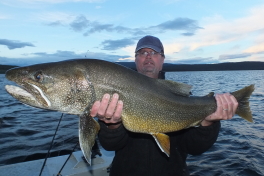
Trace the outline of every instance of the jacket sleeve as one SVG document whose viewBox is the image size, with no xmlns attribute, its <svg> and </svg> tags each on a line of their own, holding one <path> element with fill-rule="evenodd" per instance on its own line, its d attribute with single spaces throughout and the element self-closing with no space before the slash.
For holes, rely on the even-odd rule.
<svg viewBox="0 0 264 176">
<path fill-rule="evenodd" d="M 189 154 L 194 155 L 198 155 L 203 153 L 209 149 L 216 141 L 221 127 L 220 121 L 218 121 L 209 126 L 204 126 L 194 127 L 180 131 L 180 135 L 177 136 L 178 140 L 172 139 L 171 143 L 172 141 L 176 145 L 182 151 Z"/>
<path fill-rule="evenodd" d="M 122 123 L 117 129 L 108 129 L 104 122 L 99 121 L 100 126 L 100 130 L 98 134 L 98 136 L 100 143 L 105 150 L 111 151 L 115 151 L 120 149 L 124 147 L 127 143 L 128 139 L 128 134 Z"/>
</svg>

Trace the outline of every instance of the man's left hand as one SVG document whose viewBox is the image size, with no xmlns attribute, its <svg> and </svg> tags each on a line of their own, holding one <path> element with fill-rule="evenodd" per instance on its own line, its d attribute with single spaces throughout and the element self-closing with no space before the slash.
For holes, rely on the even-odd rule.
<svg viewBox="0 0 264 176">
<path fill-rule="evenodd" d="M 216 100 L 217 106 L 217 110 L 212 114 L 206 117 L 201 123 L 202 126 L 207 126 L 211 125 L 214 121 L 224 120 L 228 120 L 232 118 L 235 114 L 236 110 L 238 106 L 238 103 L 235 97 L 229 93 L 226 93 L 222 94 L 216 94 L 215 98 Z"/>
</svg>

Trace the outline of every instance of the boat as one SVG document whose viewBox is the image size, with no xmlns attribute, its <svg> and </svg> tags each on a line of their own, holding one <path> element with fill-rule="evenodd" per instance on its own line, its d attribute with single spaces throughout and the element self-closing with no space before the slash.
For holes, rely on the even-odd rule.
<svg viewBox="0 0 264 176">
<path fill-rule="evenodd" d="M 100 151 L 103 156 L 97 156 L 94 158 L 92 158 L 91 165 L 88 164 L 84 158 L 82 151 L 76 151 L 69 155 L 65 155 L 48 158 L 42 170 L 43 163 L 45 162 L 45 159 L 41 159 L 30 161 L 13 164 L 0 166 L 0 176 L 35 176 L 39 175 L 44 176 L 109 176 L 109 166 L 111 165 L 114 154 L 114 151 L 107 151 L 100 147 Z M 65 167 L 63 166 L 66 161 Z"/>
</svg>

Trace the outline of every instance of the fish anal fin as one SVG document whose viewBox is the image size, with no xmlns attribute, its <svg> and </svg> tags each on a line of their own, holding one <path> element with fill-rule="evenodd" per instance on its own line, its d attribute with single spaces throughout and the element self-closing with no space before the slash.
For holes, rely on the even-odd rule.
<svg viewBox="0 0 264 176">
<path fill-rule="evenodd" d="M 169 157 L 170 155 L 170 139 L 168 135 L 161 133 L 152 133 L 151 135 L 153 136 L 156 142 L 162 151 Z"/>
<path fill-rule="evenodd" d="M 100 128 L 100 127 L 97 121 L 88 114 L 84 114 L 80 116 L 79 125 L 79 138 L 80 146 L 85 158 L 90 165 L 91 165 L 91 152 L 93 145 L 94 145 L 97 134 Z"/>
</svg>

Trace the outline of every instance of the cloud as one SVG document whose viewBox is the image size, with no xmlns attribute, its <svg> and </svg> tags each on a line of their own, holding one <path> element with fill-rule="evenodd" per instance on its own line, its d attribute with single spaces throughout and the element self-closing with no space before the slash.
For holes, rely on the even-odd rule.
<svg viewBox="0 0 264 176">
<path fill-rule="evenodd" d="M 114 50 L 126 47 L 135 43 L 135 40 L 137 40 L 145 35 L 156 35 L 160 33 L 164 33 L 167 31 L 185 31 L 181 34 L 184 36 L 190 36 L 194 35 L 197 29 L 203 29 L 197 25 L 197 21 L 187 18 L 177 18 L 173 20 L 163 22 L 155 26 L 151 26 L 143 28 L 132 28 L 121 26 L 116 26 L 113 24 L 103 24 L 99 22 L 95 21 L 91 21 L 87 19 L 84 15 L 80 15 L 75 17 L 69 24 L 71 29 L 76 32 L 81 32 L 85 31 L 83 34 L 84 36 L 88 36 L 94 33 L 107 32 L 118 33 L 122 33 L 131 35 L 131 38 L 126 38 L 115 40 L 106 40 L 101 43 L 103 50 Z M 59 20 L 49 24 L 54 26 L 63 24 Z"/>
<path fill-rule="evenodd" d="M 66 60 L 79 58 L 82 59 L 89 59 L 87 58 L 106 60 L 114 62 L 121 61 L 131 61 L 131 57 L 126 55 L 118 55 L 108 54 L 100 52 L 77 53 L 76 53 L 72 51 L 67 51 L 57 50 L 57 51 L 53 53 L 42 52 L 38 52 L 23 54 L 27 57 L 16 58 L 0 57 L 1 63 L 3 65 L 8 65 L 23 66 L 35 64 L 51 62 L 54 62 Z"/>
<path fill-rule="evenodd" d="M 53 27 L 59 26 L 63 26 L 64 25 L 62 21 L 55 21 L 47 24 L 50 26 L 55 26 Z"/>
<path fill-rule="evenodd" d="M 245 58 L 251 56 L 251 54 L 249 53 L 244 53 L 240 54 L 236 54 L 226 55 L 221 55 L 219 56 L 219 60 L 227 60 L 232 59 Z"/>
<path fill-rule="evenodd" d="M 59 50 L 55 53 L 49 54 L 45 52 L 41 52 L 31 53 L 31 54 L 41 57 L 46 57 L 44 58 L 50 57 L 65 58 L 70 58 L 83 57 L 83 55 L 79 54 L 74 53 L 76 52 L 68 51 L 63 51 Z"/>
<path fill-rule="evenodd" d="M 18 58 L 12 58 L 4 57 L 0 57 L 1 63 L 1 65 L 8 65 L 19 66 L 23 66 L 32 64 L 39 63 L 38 61 L 37 63 L 37 59 L 27 58 L 22 58 L 24 59 Z"/>
<path fill-rule="evenodd" d="M 260 36 L 260 30 L 263 29 L 264 23 L 262 19 L 264 15 L 264 10 L 263 12 L 264 5 L 251 9 L 248 15 L 243 17 L 229 20 L 219 16 L 213 17 L 209 19 L 204 19 L 203 24 L 204 30 L 199 30 L 196 36 L 200 38 L 195 38 L 196 42 L 189 42 L 191 46 L 191 50 L 194 50 L 200 47 L 216 45 L 233 42 L 234 43 L 239 41 L 240 43 L 244 40 L 252 40 L 256 35 Z"/>
<path fill-rule="evenodd" d="M 214 57 L 205 57 L 207 58 L 199 57 L 195 57 L 193 58 L 182 59 L 176 60 L 169 60 L 165 62 L 168 62 L 178 64 L 203 64 L 218 63 L 219 61 L 212 58 Z"/>
<path fill-rule="evenodd" d="M 187 33 L 182 33 L 183 36 L 193 36 L 195 34 L 191 32 L 185 32 Z"/>
<path fill-rule="evenodd" d="M 84 36 L 87 36 L 94 33 L 99 32 L 105 31 L 110 32 L 116 31 L 116 30 L 113 24 L 101 24 L 97 22 L 91 22 L 89 28 L 91 28 L 87 30 L 84 34 Z"/>
<path fill-rule="evenodd" d="M 168 5 L 176 3 L 180 1 L 183 1 L 181 0 L 153 0 L 155 3 L 155 1 L 159 3 L 166 4 Z"/>
<path fill-rule="evenodd" d="M 261 44 L 257 44 L 248 48 L 245 50 L 244 49 L 245 52 L 256 53 L 263 53 L 264 51 L 264 42 Z"/>
<path fill-rule="evenodd" d="M 78 15 L 74 21 L 70 23 L 70 27 L 75 31 L 77 32 L 81 31 L 86 28 L 87 28 L 90 22 L 89 23 L 89 19 L 88 21 L 85 16 L 81 15 L 79 17 Z"/>
<path fill-rule="evenodd" d="M 13 3 L 26 4 L 44 4 L 42 3 L 51 4 L 63 3 L 72 2 L 79 2 L 96 3 L 100 3 L 106 1 L 104 0 L 1 0 L 1 3 L 7 5 L 11 5 L 12 7 Z"/>
<path fill-rule="evenodd" d="M 1 13 L 0 14 L 0 20 L 3 20 L 11 18 L 10 15 L 5 14 Z"/>
<path fill-rule="evenodd" d="M 114 40 L 106 40 L 102 42 L 103 48 L 103 50 L 115 50 L 126 47 L 130 45 L 132 45 L 136 42 L 135 41 L 134 39 L 130 39 L 124 38 L 126 39 Z"/>
<path fill-rule="evenodd" d="M 0 45 L 4 45 L 8 47 L 10 50 L 20 48 L 27 47 L 25 46 L 36 47 L 32 44 L 27 42 L 22 42 L 15 40 L 0 39 Z"/>
<path fill-rule="evenodd" d="M 254 54 L 260 53 L 264 51 L 264 30 L 264 21 L 260 19 L 262 19 L 264 15 L 264 10 L 263 12 L 264 5 L 257 7 L 250 10 L 247 15 L 238 18 L 234 18 L 228 19 L 221 16 L 214 16 L 201 19 L 199 22 L 203 28 L 202 30 L 197 30 L 194 36 L 188 37 L 172 37 L 167 39 L 164 43 L 166 54 L 166 56 L 173 55 L 175 56 L 174 52 L 177 51 L 178 52 L 176 56 L 180 58 L 183 58 L 195 56 L 201 56 L 205 58 L 215 55 L 215 59 L 220 59 L 216 62 L 222 61 L 228 59 L 237 59 L 237 61 L 245 60 L 249 60 L 255 58 Z"/>
<path fill-rule="evenodd" d="M 154 26 L 154 28 L 158 28 L 160 31 L 160 32 L 168 30 L 173 30 L 171 31 L 177 30 L 179 30 L 188 31 L 182 34 L 188 36 L 194 35 L 194 32 L 198 29 L 204 29 L 200 27 L 199 27 L 197 23 L 197 21 L 187 18 L 176 18 L 176 19 L 164 22 L 156 26 Z"/>
<path fill-rule="evenodd" d="M 255 37 L 253 45 L 250 46 L 243 51 L 247 53 L 249 52 L 250 53 L 259 53 L 264 52 L 264 27 L 262 30 L 258 30 L 260 31 L 256 33 L 256 39 Z"/>
<path fill-rule="evenodd" d="M 93 33 L 108 32 L 120 33 L 129 34 L 133 36 L 140 36 L 149 34 L 153 34 L 164 33 L 167 31 L 183 31 L 182 35 L 187 36 L 191 36 L 195 34 L 196 30 L 201 29 L 203 29 L 202 28 L 198 26 L 197 22 L 198 21 L 187 18 L 177 18 L 172 20 L 166 21 L 157 25 L 153 26 L 137 28 L 131 28 L 123 26 L 111 24 L 105 24 L 101 23 L 101 22 L 88 20 L 84 15 L 80 15 L 75 17 L 72 21 L 68 23 L 71 29 L 76 32 L 81 32 L 85 31 L 82 35 L 87 36 L 93 34 Z M 53 26 L 57 25 L 62 24 L 62 20 L 58 20 L 48 23 Z"/>
<path fill-rule="evenodd" d="M 49 26 L 63 26 L 67 27 L 71 25 L 72 24 L 68 22 L 70 21 L 75 22 L 75 20 L 78 20 L 78 15 L 77 17 L 74 15 L 67 13 L 55 11 L 53 12 L 49 12 L 35 13 L 33 17 L 34 20 L 37 21 L 43 21 L 43 23 Z"/>
</svg>

